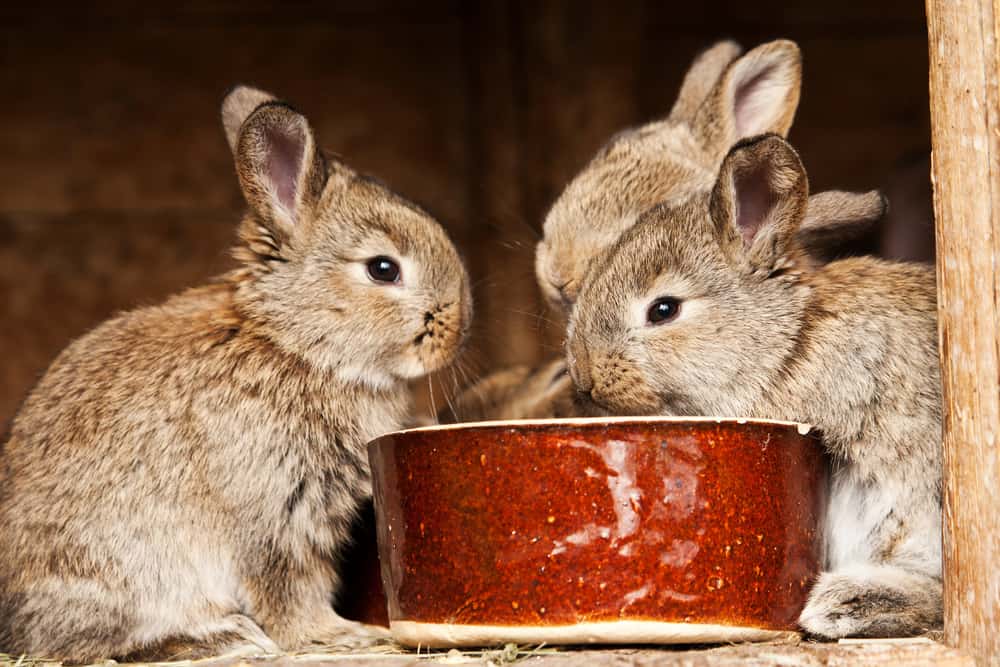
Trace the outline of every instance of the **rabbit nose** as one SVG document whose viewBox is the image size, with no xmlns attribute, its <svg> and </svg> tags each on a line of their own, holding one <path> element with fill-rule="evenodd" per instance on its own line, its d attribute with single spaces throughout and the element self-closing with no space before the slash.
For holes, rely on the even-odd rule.
<svg viewBox="0 0 1000 667">
<path fill-rule="evenodd" d="M 581 337 L 574 337 L 570 344 L 569 365 L 570 373 L 578 389 L 583 393 L 589 394 L 593 387 L 593 383 L 590 370 L 590 360 L 588 351 L 584 342 Z"/>
</svg>

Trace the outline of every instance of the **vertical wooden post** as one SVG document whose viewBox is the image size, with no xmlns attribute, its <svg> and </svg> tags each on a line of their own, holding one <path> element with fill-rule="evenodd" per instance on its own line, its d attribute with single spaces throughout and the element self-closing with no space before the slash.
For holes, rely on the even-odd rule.
<svg viewBox="0 0 1000 667">
<path fill-rule="evenodd" d="M 1000 109 L 998 37 L 1000 33 L 1000 0 L 926 0 L 930 63 L 930 95 L 933 151 L 932 166 L 935 205 L 941 356 L 944 407 L 944 479 L 945 485 L 944 550 L 945 626 L 947 643 L 969 650 L 982 664 L 1000 664 L 1000 363 Z"/>
</svg>

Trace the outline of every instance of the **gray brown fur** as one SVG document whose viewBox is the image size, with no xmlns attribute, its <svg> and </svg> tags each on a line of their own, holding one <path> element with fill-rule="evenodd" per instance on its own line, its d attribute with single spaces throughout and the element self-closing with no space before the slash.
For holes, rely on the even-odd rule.
<svg viewBox="0 0 1000 667">
<path fill-rule="evenodd" d="M 573 303 L 588 266 L 651 206 L 664 201 L 681 201 L 712 186 L 719 165 L 729 147 L 739 138 L 764 132 L 788 133 L 799 99 L 801 80 L 801 58 L 798 47 L 791 41 L 779 40 L 762 45 L 740 57 L 741 47 L 730 41 L 718 43 L 695 58 L 684 79 L 676 102 L 667 118 L 621 132 L 611 139 L 566 187 L 548 212 L 543 228 L 544 237 L 536 249 L 536 275 L 544 294 L 552 303 L 567 308 Z"/>
<path fill-rule="evenodd" d="M 677 99 L 667 118 L 617 134 L 566 187 L 548 213 L 544 226 L 545 237 L 536 248 L 536 272 L 541 291 L 559 311 L 569 312 L 589 265 L 647 210 L 662 201 L 680 202 L 710 189 L 722 159 L 733 142 L 743 136 L 768 131 L 785 134 L 791 126 L 798 103 L 801 84 L 801 57 L 796 44 L 780 39 L 763 45 L 741 56 L 741 48 L 729 40 L 715 44 L 695 59 L 685 76 Z M 501 369 L 468 389 L 458 398 L 460 420 L 467 421 L 466 414 L 485 419 L 575 416 L 587 414 L 587 408 L 574 402 L 567 382 L 561 389 L 561 396 L 554 402 L 552 389 L 523 374 L 523 369 Z M 825 260 L 830 247 L 867 230 L 885 212 L 885 199 L 873 190 L 867 193 L 827 192 L 812 198 L 801 232 L 801 243 L 809 256 Z M 746 105 L 747 93 L 766 91 L 773 93 L 764 97 L 765 105 Z"/>
<path fill-rule="evenodd" d="M 570 371 L 579 390 L 608 412 L 621 414 L 730 415 L 804 421 L 818 426 L 836 465 L 827 525 L 827 571 L 818 579 L 799 622 L 807 631 L 824 637 L 901 635 L 916 633 L 941 623 L 941 417 L 934 277 L 931 268 L 862 257 L 817 265 L 807 259 L 797 234 L 805 214 L 808 186 L 805 171 L 791 146 L 774 135 L 738 144 L 725 160 L 713 191 L 680 204 L 667 203 L 654 208 L 620 238 L 587 275 L 571 318 L 568 345 Z M 646 311 L 653 301 L 666 295 L 682 300 L 676 320 L 650 325 Z"/>
<path fill-rule="evenodd" d="M 563 358 L 548 361 L 539 367 L 517 366 L 502 369 L 488 375 L 463 390 L 448 408 L 443 409 L 438 416 L 440 423 L 471 422 L 478 421 L 565 417 L 578 416 L 578 409 L 574 403 L 575 393 Z"/>
<path fill-rule="evenodd" d="M 224 102 L 224 124 L 250 211 L 240 225 L 239 269 L 157 305 L 121 314 L 72 343 L 54 362 L 19 410 L 0 456 L 0 651 L 74 661 L 121 657 L 156 659 L 301 648 L 314 642 L 356 645 L 373 641 L 372 631 L 336 616 L 330 604 L 339 587 L 336 562 L 359 502 L 371 492 L 365 442 L 399 426 L 408 414 L 407 380 L 448 364 L 464 340 L 471 316 L 468 280 L 456 252 L 440 225 L 418 208 L 318 151 L 306 118 L 261 91 L 237 87 Z M 383 254 L 401 258 L 404 279 L 399 286 L 376 285 L 364 275 L 364 259 Z"/>
</svg>

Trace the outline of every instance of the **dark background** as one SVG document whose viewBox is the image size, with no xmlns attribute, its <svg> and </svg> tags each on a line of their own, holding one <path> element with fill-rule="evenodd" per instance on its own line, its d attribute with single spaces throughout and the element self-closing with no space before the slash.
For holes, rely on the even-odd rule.
<svg viewBox="0 0 1000 667">
<path fill-rule="evenodd" d="M 565 183 L 609 136 L 621 128 L 657 118 L 668 111 L 693 54 L 720 38 L 735 38 L 747 48 L 779 36 L 796 40 L 804 52 L 803 98 L 791 137 L 803 155 L 815 189 L 888 187 L 895 213 L 907 213 L 896 254 L 908 254 L 907 239 L 928 238 L 928 130 L 926 25 L 920 0 L 849 2 L 710 1 L 690 2 L 445 2 L 219 2 L 107 2 L 91 8 L 38 3 L 0 6 L 0 95 L 0 428 L 34 380 L 65 344 L 117 310 L 154 302 L 225 268 L 242 202 L 217 115 L 222 96 L 234 82 L 254 83 L 292 102 L 310 117 L 322 143 L 359 169 L 373 173 L 441 218 L 463 252 L 476 286 L 477 326 L 469 362 L 481 372 L 502 364 L 536 361 L 558 349 L 560 335 L 537 295 L 531 268 L 533 245 L 546 209 Z"/>
</svg>

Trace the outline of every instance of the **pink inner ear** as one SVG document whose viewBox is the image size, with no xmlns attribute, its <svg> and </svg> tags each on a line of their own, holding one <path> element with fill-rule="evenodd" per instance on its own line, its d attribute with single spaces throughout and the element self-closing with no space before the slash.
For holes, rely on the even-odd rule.
<svg viewBox="0 0 1000 667">
<path fill-rule="evenodd" d="M 735 219 L 737 227 L 741 232 L 745 245 L 749 245 L 760 230 L 775 202 L 775 194 L 772 190 L 766 165 L 757 164 L 744 171 L 737 172 L 734 176 L 734 182 L 736 213 Z"/>
<path fill-rule="evenodd" d="M 776 73 L 772 67 L 766 67 L 750 75 L 748 79 L 737 83 L 734 93 L 734 119 L 737 138 L 743 138 L 771 131 L 777 117 L 786 91 L 776 79 Z"/>
<path fill-rule="evenodd" d="M 295 214 L 296 196 L 305 148 L 305 138 L 297 128 L 283 128 L 271 127 L 266 130 L 267 154 L 266 165 L 267 177 L 270 181 L 280 204 L 290 213 Z"/>
</svg>

